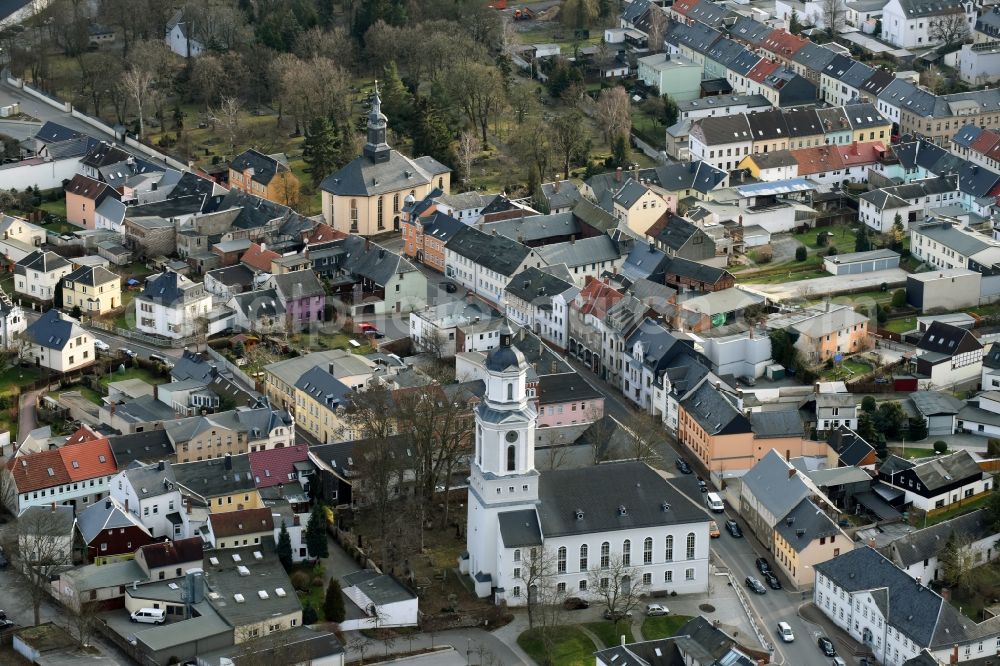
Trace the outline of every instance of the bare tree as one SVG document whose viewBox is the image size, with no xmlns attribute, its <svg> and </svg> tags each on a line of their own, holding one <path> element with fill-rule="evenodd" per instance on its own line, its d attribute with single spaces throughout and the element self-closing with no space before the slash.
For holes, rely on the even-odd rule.
<svg viewBox="0 0 1000 666">
<path fill-rule="evenodd" d="M 592 595 L 596 595 L 614 623 L 617 631 L 618 622 L 626 617 L 638 606 L 647 587 L 643 580 L 641 570 L 632 566 L 630 562 L 631 555 L 611 553 L 607 556 L 601 551 L 599 564 L 588 572 L 588 587 Z"/>
<path fill-rule="evenodd" d="M 482 144 L 475 132 L 469 131 L 464 131 L 459 140 L 458 156 L 462 165 L 464 178 L 467 183 L 472 179 L 472 164 L 478 156 L 482 149 Z"/>
<path fill-rule="evenodd" d="M 495 66 L 477 62 L 463 62 L 456 65 L 448 78 L 451 97 L 459 108 L 463 111 L 471 124 L 480 129 L 482 142 L 488 143 L 487 130 L 489 118 L 497 111 L 503 98 L 504 92 L 503 79 Z"/>
<path fill-rule="evenodd" d="M 845 26 L 846 20 L 846 6 L 844 0 L 822 0 L 821 7 L 822 18 L 825 30 L 831 37 L 837 34 Z"/>
<path fill-rule="evenodd" d="M 631 121 L 630 100 L 627 92 L 621 85 L 601 91 L 596 104 L 596 118 L 607 143 L 611 144 L 613 140 L 623 135 L 627 137 L 631 130 Z"/>
<path fill-rule="evenodd" d="M 942 578 L 947 585 L 955 587 L 961 590 L 969 590 L 974 586 L 976 578 L 974 569 L 981 563 L 977 558 L 977 554 L 971 546 L 971 540 L 966 534 L 952 533 L 947 542 L 939 558 L 942 570 Z"/>
<path fill-rule="evenodd" d="M 649 23 L 647 31 L 648 43 L 648 47 L 652 53 L 657 53 L 663 50 L 665 36 L 668 25 L 666 14 L 664 11 L 653 5 L 649 15 Z"/>
<path fill-rule="evenodd" d="M 920 74 L 921 82 L 926 88 L 935 93 L 940 92 L 945 84 L 945 78 L 939 67 L 935 65 L 930 65 Z"/>
<path fill-rule="evenodd" d="M 131 98 L 135 100 L 138 112 L 139 128 L 138 136 L 140 141 L 144 135 L 144 104 L 149 97 L 154 77 L 152 72 L 137 67 L 133 67 L 125 72 L 122 77 L 121 82 Z"/>
<path fill-rule="evenodd" d="M 241 105 L 238 99 L 234 97 L 224 97 L 217 107 L 207 109 L 213 127 L 219 125 L 227 138 L 230 150 L 230 157 L 235 156 L 237 138 L 240 131 L 240 117 Z"/>
<path fill-rule="evenodd" d="M 540 545 L 527 548 L 519 549 L 520 562 L 515 561 L 514 565 L 515 573 L 514 579 L 520 583 L 518 592 L 525 595 L 527 600 L 526 606 L 528 614 L 529 628 L 535 628 L 536 614 L 539 606 L 544 604 L 555 603 L 556 599 L 554 578 L 556 574 L 557 564 L 555 554 L 546 550 Z"/>
<path fill-rule="evenodd" d="M 631 435 L 629 439 L 630 448 L 629 458 L 643 462 L 649 462 L 659 457 L 655 447 L 665 438 L 665 429 L 661 419 L 649 414 L 641 414 L 633 419 L 631 423 Z"/>
<path fill-rule="evenodd" d="M 67 609 L 69 614 L 79 642 L 82 647 L 86 647 L 90 646 L 92 638 L 96 632 L 99 621 L 98 614 L 101 610 L 99 602 L 92 600 L 81 600 L 77 606 L 68 606 Z"/>
<path fill-rule="evenodd" d="M 969 36 L 969 27 L 967 18 L 961 7 L 956 12 L 935 18 L 929 22 L 928 33 L 931 40 L 948 45 L 964 43 Z"/>
<path fill-rule="evenodd" d="M 601 418 L 595 418 L 592 424 L 585 432 L 585 440 L 591 450 L 594 464 L 598 464 L 609 459 L 612 447 L 612 437 L 618 426 L 611 416 L 605 416 Z M 596 416 L 596 411 L 592 409 L 591 413 Z"/>
<path fill-rule="evenodd" d="M 30 510 L 22 514 L 17 522 L 16 541 L 19 568 L 17 581 L 32 605 L 34 624 L 40 624 L 40 609 L 42 602 L 50 593 L 52 578 L 62 569 L 72 564 L 71 541 L 70 531 L 65 529 L 65 520 L 62 512 L 53 507 L 53 509 Z M 75 607 L 84 600 L 66 600 L 67 607 Z"/>
<path fill-rule="evenodd" d="M 588 140 L 586 134 L 582 129 L 584 125 L 584 118 L 581 112 L 575 109 L 560 115 L 550 124 L 553 146 L 561 159 L 563 168 L 563 177 L 569 180 L 571 164 L 575 157 L 585 161 L 581 154 L 588 152 Z"/>
</svg>

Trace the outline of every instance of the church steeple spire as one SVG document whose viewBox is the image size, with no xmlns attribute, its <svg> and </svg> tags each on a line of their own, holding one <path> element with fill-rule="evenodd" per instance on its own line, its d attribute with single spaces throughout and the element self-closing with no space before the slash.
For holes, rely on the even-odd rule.
<svg viewBox="0 0 1000 666">
<path fill-rule="evenodd" d="M 367 141 L 363 149 L 363 154 L 375 163 L 389 161 L 391 150 L 386 141 L 387 119 L 381 111 L 381 101 L 378 90 L 378 83 L 376 79 L 374 92 L 371 101 L 371 108 L 368 116 Z"/>
</svg>

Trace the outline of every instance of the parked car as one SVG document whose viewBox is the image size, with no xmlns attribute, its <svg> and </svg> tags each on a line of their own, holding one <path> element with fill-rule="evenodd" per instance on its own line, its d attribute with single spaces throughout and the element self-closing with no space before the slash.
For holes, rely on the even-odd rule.
<svg viewBox="0 0 1000 666">
<path fill-rule="evenodd" d="M 818 637 L 818 646 L 825 656 L 833 657 L 836 656 L 836 651 L 832 640 L 824 636 Z"/>
<path fill-rule="evenodd" d="M 455 293 L 457 290 L 457 286 L 452 282 L 445 281 L 440 283 L 440 286 L 448 293 Z"/>
<path fill-rule="evenodd" d="M 374 324 L 367 322 L 360 322 L 358 326 L 359 331 L 363 333 L 374 332 L 378 331 L 378 329 Z"/>
<path fill-rule="evenodd" d="M 708 486 L 704 479 L 697 477 L 697 483 L 701 493 L 708 493 Z"/>
<path fill-rule="evenodd" d="M 709 532 L 711 538 L 717 538 L 721 536 L 721 534 L 717 524 L 715 521 L 709 521 Z"/>
<path fill-rule="evenodd" d="M 847 666 L 846 662 L 841 658 L 841 657 L 838 656 L 834 657 L 832 662 L 832 666 Z"/>
<path fill-rule="evenodd" d="M 739 525 L 735 519 L 730 519 L 726 521 L 725 526 L 726 530 L 730 533 L 732 537 L 737 538 L 742 538 L 743 534 L 741 529 Z"/>
<path fill-rule="evenodd" d="M 133 359 L 137 358 L 138 354 L 134 351 L 130 349 L 125 348 L 121 348 L 119 351 L 121 355 L 123 355 Z"/>
<path fill-rule="evenodd" d="M 690 465 L 682 458 L 676 458 L 675 465 L 679 472 L 683 474 L 691 474 L 692 472 Z"/>
<path fill-rule="evenodd" d="M 662 605 L 658 604 L 647 604 L 645 611 L 646 616 L 664 616 L 669 614 L 668 608 Z"/>
<path fill-rule="evenodd" d="M 162 354 L 156 353 L 151 353 L 149 356 L 149 360 L 160 364 L 164 366 L 169 369 L 174 369 L 174 363 L 166 356 Z"/>
<path fill-rule="evenodd" d="M 165 621 L 165 609 L 142 608 L 131 613 L 130 618 L 131 622 L 136 623 L 163 624 Z"/>
<path fill-rule="evenodd" d="M 776 575 L 773 572 L 769 571 L 763 574 L 766 582 L 771 589 L 777 590 L 782 589 L 782 585 Z"/>
<path fill-rule="evenodd" d="M 777 624 L 777 632 L 783 642 L 790 643 L 794 641 L 794 635 L 789 624 L 786 622 L 782 621 Z"/>
<path fill-rule="evenodd" d="M 585 609 L 590 607 L 590 602 L 585 599 L 577 597 L 567 597 L 563 603 L 564 609 L 569 610 L 576 610 Z"/>
<path fill-rule="evenodd" d="M 762 557 L 758 557 L 755 562 L 756 567 L 761 574 L 765 574 L 771 571 L 771 567 L 766 559 Z"/>
<path fill-rule="evenodd" d="M 622 611 L 618 610 L 613 612 L 609 609 L 606 609 L 603 614 L 604 619 L 614 621 L 631 618 L 632 616 L 632 611 Z"/>
<path fill-rule="evenodd" d="M 2 619 L 4 620 L 0 620 L 0 631 L 5 630 L 11 628 L 15 626 L 15 622 L 11 620 L 7 619 Z"/>
<path fill-rule="evenodd" d="M 745 584 L 749 589 L 758 594 L 766 594 L 766 589 L 762 583 L 757 579 L 749 575 L 745 580 Z"/>
<path fill-rule="evenodd" d="M 95 338 L 94 343 L 95 349 L 101 352 L 108 353 L 111 349 L 110 345 L 102 340 Z"/>
</svg>

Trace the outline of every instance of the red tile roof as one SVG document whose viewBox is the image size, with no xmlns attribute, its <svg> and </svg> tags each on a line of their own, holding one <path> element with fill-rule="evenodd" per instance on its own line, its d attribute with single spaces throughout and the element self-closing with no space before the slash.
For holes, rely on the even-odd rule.
<svg viewBox="0 0 1000 666">
<path fill-rule="evenodd" d="M 855 142 L 850 145 L 841 145 L 835 146 L 843 163 L 844 167 L 856 166 L 866 164 L 871 164 L 877 162 L 885 151 L 885 147 L 883 142 L 877 141 L 872 142 Z"/>
<path fill-rule="evenodd" d="M 843 169 L 844 165 L 839 152 L 835 147 L 825 145 L 815 147 L 793 150 L 789 152 L 798 163 L 798 176 L 802 176 L 834 170 Z"/>
<path fill-rule="evenodd" d="M 16 457 L 7 462 L 7 467 L 14 479 L 18 494 L 66 484 L 72 482 L 62 458 L 58 450 L 47 450 Z"/>
<path fill-rule="evenodd" d="M 987 129 L 980 133 L 978 137 L 970 144 L 970 149 L 981 154 L 986 154 L 1000 143 L 1000 133 Z"/>
<path fill-rule="evenodd" d="M 281 256 L 276 252 L 262 248 L 259 244 L 253 242 L 241 258 L 241 262 L 249 267 L 265 272 L 271 272 L 271 261 Z"/>
<path fill-rule="evenodd" d="M 327 242 L 346 238 L 347 234 L 336 230 L 330 226 L 324 223 L 319 223 L 310 231 L 304 234 L 304 241 L 307 245 Z"/>
<path fill-rule="evenodd" d="M 792 34 L 783 29 L 776 29 L 766 36 L 760 46 L 768 51 L 787 59 L 794 55 L 807 44 L 809 40 Z"/>
<path fill-rule="evenodd" d="M 780 68 L 780 64 L 774 61 L 764 58 L 759 61 L 750 71 L 747 75 L 750 79 L 756 81 L 754 82 L 762 83 L 765 78 Z"/>
<path fill-rule="evenodd" d="M 699 0 L 676 0 L 672 6 L 673 11 L 678 14 L 685 16 L 701 1 Z"/>
<path fill-rule="evenodd" d="M 108 439 L 96 439 L 74 444 L 68 444 L 58 449 L 68 474 L 72 481 L 78 481 L 113 475 L 117 472 L 117 466 Z"/>
<path fill-rule="evenodd" d="M 587 275 L 585 286 L 575 300 L 582 314 L 591 314 L 599 318 L 603 319 L 608 309 L 623 298 L 623 294 L 604 282 Z"/>
<path fill-rule="evenodd" d="M 209 514 L 212 532 L 216 538 L 256 533 L 273 530 L 273 516 L 271 508 L 262 508 Z"/>
<path fill-rule="evenodd" d="M 93 440 L 102 439 L 103 437 L 87 425 L 81 425 L 81 427 L 70 436 L 65 444 L 75 444 Z"/>
<path fill-rule="evenodd" d="M 174 541 L 170 541 L 142 546 L 139 550 L 142 554 L 142 558 L 149 569 L 154 569 L 184 563 L 188 563 L 203 560 L 203 541 L 201 537 L 192 537 Z"/>
<path fill-rule="evenodd" d="M 295 471 L 294 463 L 308 460 L 308 447 L 303 444 L 289 447 L 278 448 L 262 451 L 249 452 L 249 463 L 252 470 L 257 488 L 264 488 L 290 482 L 288 475 Z"/>
</svg>

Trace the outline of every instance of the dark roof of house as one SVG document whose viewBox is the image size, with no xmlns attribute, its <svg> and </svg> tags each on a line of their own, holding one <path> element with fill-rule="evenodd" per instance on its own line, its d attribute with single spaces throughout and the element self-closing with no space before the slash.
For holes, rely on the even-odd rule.
<svg viewBox="0 0 1000 666">
<path fill-rule="evenodd" d="M 252 168 L 251 180 L 266 186 L 271 182 L 284 165 L 273 157 L 261 153 L 253 149 L 248 149 L 236 157 L 230 162 L 230 169 L 242 173 Z"/>
<path fill-rule="evenodd" d="M 130 528 L 134 527 L 148 534 L 148 529 L 129 512 L 125 511 L 119 504 L 108 497 L 101 501 L 96 501 L 77 514 L 77 527 L 86 543 L 90 544 L 106 529 L 113 530 Z"/>
<path fill-rule="evenodd" d="M 159 568 L 184 563 L 201 562 L 203 558 L 203 539 L 199 536 L 153 544 L 148 544 L 139 548 L 142 552 L 147 565 L 151 569 Z"/>
<path fill-rule="evenodd" d="M 534 215 L 485 223 L 478 227 L 486 233 L 496 233 L 516 241 L 524 243 L 535 241 L 543 241 L 554 237 L 571 236 L 579 234 L 581 230 L 580 225 L 571 211 L 556 214 Z M 456 231 L 462 224 L 456 221 L 459 226 Z"/>
<path fill-rule="evenodd" d="M 603 394 L 598 391 L 582 376 L 575 372 L 544 375 L 539 376 L 538 392 L 539 404 L 543 405 L 547 404 L 591 400 L 601 398 Z"/>
<path fill-rule="evenodd" d="M 921 647 L 950 646 L 961 641 L 971 633 L 966 629 L 972 622 L 964 619 L 954 608 L 933 591 L 914 580 L 877 551 L 866 546 L 846 551 L 831 560 L 814 565 L 817 572 L 828 578 L 837 586 L 851 593 L 860 591 L 883 590 L 888 599 L 883 610 L 890 625 Z"/>
<path fill-rule="evenodd" d="M 754 113 L 747 116 L 747 121 L 750 127 L 751 136 L 754 141 L 767 140 L 788 137 L 788 129 L 785 119 L 784 112 L 777 110 Z"/>
<path fill-rule="evenodd" d="M 671 257 L 669 263 L 665 269 L 665 273 L 670 274 L 709 284 L 715 284 L 727 277 L 733 277 L 730 273 L 724 269 L 719 268 L 696 262 L 679 257 Z"/>
<path fill-rule="evenodd" d="M 953 415 L 957 414 L 964 407 L 966 403 L 950 395 L 936 391 L 919 391 L 910 393 L 909 397 L 918 411 L 924 416 Z"/>
<path fill-rule="evenodd" d="M 82 165 L 91 167 L 96 169 L 118 163 L 127 161 L 132 156 L 127 152 L 110 143 L 102 141 L 93 148 L 81 161 Z"/>
<path fill-rule="evenodd" d="M 84 135 L 80 132 L 51 121 L 46 121 L 35 134 L 34 138 L 48 144 L 61 142 L 78 138 Z M 0 17 L 3 17 L 2 9 L 0 9 Z"/>
<path fill-rule="evenodd" d="M 828 443 L 838 454 L 840 461 L 843 465 L 854 466 L 859 464 L 875 450 L 872 446 L 856 433 L 845 426 L 842 425 L 828 434 Z"/>
<path fill-rule="evenodd" d="M 59 310 L 53 308 L 47 311 L 38 319 L 27 327 L 26 332 L 27 336 L 32 343 L 49 349 L 62 350 L 73 336 L 77 321 L 63 317 Z M 77 330 L 82 333 L 82 328 Z"/>
<path fill-rule="evenodd" d="M 749 50 L 746 50 L 731 61 L 726 67 L 741 76 L 745 76 L 760 62 L 761 58 L 758 54 Z"/>
<path fill-rule="evenodd" d="M 574 182 L 568 180 L 545 183 L 541 184 L 542 196 L 545 198 L 550 210 L 574 206 L 582 197 L 578 187 Z"/>
<path fill-rule="evenodd" d="M 779 411 L 762 411 L 752 412 L 750 416 L 751 427 L 755 438 L 767 438 L 800 437 L 804 436 L 804 427 L 798 410 L 781 410 Z"/>
<path fill-rule="evenodd" d="M 725 144 L 752 141 L 753 137 L 747 115 L 742 113 L 730 116 L 715 116 L 696 119 L 692 125 L 692 132 L 700 131 L 707 145 Z"/>
<path fill-rule="evenodd" d="M 670 250 L 675 252 L 681 250 L 694 236 L 705 235 L 703 230 L 688 220 L 672 213 L 667 212 L 656 221 L 645 233 Z"/>
<path fill-rule="evenodd" d="M 692 416 L 709 435 L 725 435 L 750 432 L 752 427 L 751 422 L 736 406 L 733 399 L 722 391 L 718 390 L 708 381 L 703 381 L 698 388 L 683 398 L 680 403 L 685 411 Z"/>
<path fill-rule="evenodd" d="M 106 284 L 116 279 L 121 279 L 118 275 L 101 266 L 81 266 L 64 277 L 63 281 L 78 283 L 89 286 L 96 286 Z"/>
<path fill-rule="evenodd" d="M 963 4 L 957 0 L 900 0 L 900 6 L 907 18 L 916 18 L 932 16 L 937 16 L 958 13 L 963 11 Z"/>
<path fill-rule="evenodd" d="M 939 555 L 954 535 L 960 535 L 964 539 L 974 542 L 994 534 L 992 522 L 986 509 L 980 509 L 972 512 L 905 535 L 889 544 L 887 549 L 903 568 Z"/>
<path fill-rule="evenodd" d="M 199 495 L 206 498 L 254 489 L 255 485 L 252 471 L 247 453 L 200 461 L 194 461 L 172 465 L 178 484 Z"/>
<path fill-rule="evenodd" d="M 631 461 L 604 464 L 594 467 L 541 471 L 539 481 L 539 503 L 537 507 L 542 533 L 546 538 L 578 534 L 589 534 L 675 524 L 697 523 L 709 520 L 706 513 L 645 463 Z M 615 488 L 614 494 L 593 492 L 595 488 Z"/>
<path fill-rule="evenodd" d="M 165 430 L 161 429 L 155 429 L 147 431 L 109 437 L 109 444 L 119 469 L 123 469 L 134 462 L 151 463 L 170 458 L 174 453 L 174 448 Z"/>
<path fill-rule="evenodd" d="M 283 317 L 286 311 L 275 289 L 263 289 L 244 292 L 237 294 L 233 297 L 240 311 L 252 321 L 262 317 Z"/>
<path fill-rule="evenodd" d="M 917 345 L 917 349 L 944 354 L 949 357 L 959 353 L 982 348 L 982 344 L 974 337 L 970 331 L 939 321 L 935 321 L 927 328 Z"/>
<path fill-rule="evenodd" d="M 1000 368 L 1000 344 L 992 344 L 989 351 L 984 357 L 983 362 L 984 367 L 995 369 Z"/>
<path fill-rule="evenodd" d="M 420 218 L 420 222 L 423 228 L 423 232 L 426 236 L 430 236 L 446 243 L 453 235 L 466 226 L 460 221 L 440 211 L 436 211 L 431 215 L 424 218 Z"/>
<path fill-rule="evenodd" d="M 706 54 L 708 58 L 724 66 L 726 65 L 745 51 L 745 47 L 728 38 L 721 38 L 715 42 Z"/>
<path fill-rule="evenodd" d="M 510 294 L 524 301 L 537 304 L 550 301 L 551 296 L 563 293 L 574 287 L 574 285 L 556 276 L 532 266 L 513 276 L 505 291 Z"/>
<path fill-rule="evenodd" d="M 823 127 L 814 109 L 805 109 L 803 110 L 793 110 L 785 111 L 784 115 L 789 137 L 809 136 L 823 133 Z"/>
<path fill-rule="evenodd" d="M 974 478 L 982 478 L 984 473 L 968 451 L 962 450 L 955 453 L 934 458 L 928 461 L 915 464 L 912 469 L 916 475 L 930 492 L 950 485 L 962 480 Z"/>
<path fill-rule="evenodd" d="M 254 272 L 246 266 L 241 263 L 212 270 L 205 273 L 206 278 L 210 276 L 215 280 L 226 286 L 237 286 L 245 288 L 249 288 L 253 283 Z"/>
<path fill-rule="evenodd" d="M 466 227 L 454 235 L 446 245 L 447 249 L 452 251 L 476 264 L 505 276 L 511 277 L 531 251 L 529 247 L 503 236 L 487 234 L 472 227 Z"/>
<path fill-rule="evenodd" d="M 822 71 L 837 55 L 832 51 L 810 41 L 792 57 L 793 61 L 813 71 Z"/>
<path fill-rule="evenodd" d="M 318 402 L 332 409 L 339 405 L 352 390 L 333 376 L 326 368 L 317 366 L 312 368 L 304 373 L 295 384 L 295 388 L 301 390 Z"/>
<path fill-rule="evenodd" d="M 28 269 L 42 273 L 48 273 L 53 271 L 71 266 L 70 262 L 61 256 L 52 251 L 35 250 L 20 260 L 15 265 L 15 273 L 21 275 L 26 275 Z"/>
<path fill-rule="evenodd" d="M 449 168 L 430 157 L 411 159 L 394 150 L 388 150 L 388 160 L 381 162 L 374 162 L 367 156 L 359 156 L 334 173 L 329 175 L 321 182 L 320 189 L 338 196 L 359 196 L 366 197 L 412 189 L 418 186 L 431 183 L 433 177 L 450 172 Z"/>
<path fill-rule="evenodd" d="M 357 235 L 351 235 L 336 242 L 337 246 L 345 251 L 344 256 L 340 259 L 339 268 L 348 272 L 356 278 L 364 278 L 382 287 L 386 287 L 392 278 L 403 273 L 417 272 L 416 267 L 410 262 L 399 254 L 390 251 Z"/>
<path fill-rule="evenodd" d="M 854 59 L 841 54 L 837 54 L 824 69 L 822 73 L 839 81 L 855 63 Z"/>
<path fill-rule="evenodd" d="M 803 499 L 775 526 L 776 530 L 793 549 L 800 552 L 806 548 L 816 539 L 839 535 L 840 531 L 834 521 L 816 505 L 808 499 Z"/>
<path fill-rule="evenodd" d="M 855 62 L 839 79 L 841 82 L 854 88 L 859 88 L 874 74 L 874 69 L 860 62 Z"/>
<path fill-rule="evenodd" d="M 879 68 L 874 70 L 870 77 L 861 84 L 860 89 L 875 96 L 879 95 L 896 77 L 889 70 Z"/>
<path fill-rule="evenodd" d="M 272 276 L 276 291 L 285 300 L 294 300 L 319 296 L 325 296 L 326 292 L 318 277 L 311 269 L 306 269 Z"/>
<path fill-rule="evenodd" d="M 744 41 L 756 45 L 761 44 L 772 31 L 771 27 L 758 22 L 751 18 L 742 15 L 733 25 L 730 31 L 731 38 Z"/>
</svg>

